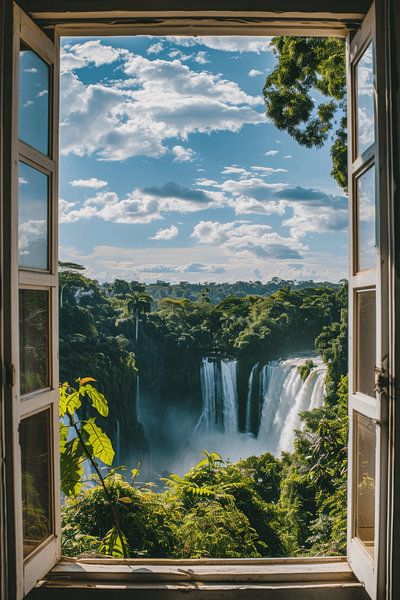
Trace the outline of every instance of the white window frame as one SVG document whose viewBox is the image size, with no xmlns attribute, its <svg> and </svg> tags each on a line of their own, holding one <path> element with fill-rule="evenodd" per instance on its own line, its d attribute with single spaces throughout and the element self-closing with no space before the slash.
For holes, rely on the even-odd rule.
<svg viewBox="0 0 400 600">
<path fill-rule="evenodd" d="M 295 22 L 299 17 L 293 16 L 293 22 L 289 25 L 278 18 L 269 25 L 250 26 L 235 23 L 217 23 L 211 18 L 200 25 L 188 24 L 187 26 L 168 19 L 159 26 L 118 25 L 118 18 L 125 15 L 117 15 L 115 25 L 90 23 L 65 24 L 54 28 L 54 43 L 17 6 L 14 14 L 15 24 L 21 24 L 14 30 L 14 53 L 19 53 L 19 37 L 24 37 L 31 48 L 44 58 L 51 45 L 55 51 L 52 60 L 58 73 L 58 40 L 60 35 L 135 35 L 135 34 L 164 35 L 169 32 L 178 34 L 204 34 L 206 32 L 210 35 L 334 35 L 344 37 L 347 28 L 338 20 L 338 25 L 328 20 L 319 25 Z M 387 554 L 384 550 L 387 522 L 385 516 L 387 478 L 387 412 L 388 412 L 388 398 L 384 389 L 375 403 L 367 402 L 365 398 L 353 397 L 352 409 L 357 407 L 376 420 L 378 428 L 377 438 L 381 451 L 377 452 L 377 471 L 380 494 L 376 503 L 376 560 L 371 570 L 371 563 L 365 561 L 357 546 L 349 535 L 349 558 L 353 569 L 364 583 L 373 598 L 383 598 Z M 15 528 L 9 530 L 14 542 L 9 543 L 8 548 L 14 547 L 15 554 L 14 575 L 17 574 L 15 598 L 21 598 L 60 558 L 60 520 L 55 494 L 55 539 L 36 552 L 24 574 L 20 548 L 22 538 L 22 523 L 17 509 L 20 502 L 20 461 L 17 428 L 14 426 L 21 416 L 26 416 L 31 411 L 37 411 L 38 405 L 34 398 L 26 403 L 23 413 L 18 410 L 13 412 L 13 466 L 11 464 L 15 498 Z M 385 20 L 387 17 L 380 9 L 376 15 L 365 19 L 362 29 L 365 32 L 351 39 L 348 35 L 349 54 L 356 43 L 356 37 L 364 34 L 371 22 L 379 23 L 372 28 L 377 32 L 377 44 L 383 43 L 377 63 L 378 89 L 385 89 L 386 82 L 385 60 L 388 58 L 383 48 L 388 23 Z M 381 316 L 377 330 L 382 340 L 376 364 L 389 370 L 391 365 L 387 361 L 383 364 L 382 356 L 389 356 L 389 314 L 391 309 L 387 293 L 377 294 L 377 314 Z M 14 325 L 10 341 L 11 347 L 5 350 L 4 356 L 18 356 L 18 345 L 17 329 L 17 296 L 8 304 L 12 311 Z M 381 205 L 380 234 L 385 246 L 385 258 L 389 252 L 387 213 L 390 207 Z M 375 158 L 380 165 L 379 172 L 384 171 L 388 160 L 386 155 L 386 137 L 379 134 Z M 384 259 L 373 285 L 379 280 L 379 290 L 387 290 L 390 282 L 387 262 Z M 49 278 L 39 281 L 40 278 L 28 273 L 20 273 L 20 283 L 24 286 L 49 286 Z M 377 124 L 380 132 L 388 129 L 386 106 L 382 99 L 377 106 Z M 56 254 L 56 232 L 53 232 L 53 263 L 51 288 L 55 307 L 57 295 Z M 387 198 L 387 179 L 383 175 L 378 178 L 380 198 Z M 15 384 L 12 393 L 6 392 L 6 399 L 12 399 L 13 406 L 19 402 L 18 384 Z M 17 238 L 15 236 L 15 214 L 4 225 L 14 227 L 14 237 L 11 236 L 11 247 L 16 249 Z M 11 265 L 11 280 L 17 283 L 17 252 Z M 362 287 L 372 285 L 368 277 L 363 275 L 357 279 L 357 285 Z M 53 372 L 52 404 L 55 405 L 57 371 Z M 285 565 L 307 564 L 307 560 L 285 559 Z M 58 90 L 54 89 L 54 119 L 58 113 Z M 14 59 L 12 81 L 18 82 L 18 65 Z M 56 148 L 58 123 L 53 123 L 53 148 Z M 54 337 L 57 332 L 56 312 L 53 308 L 52 331 Z M 57 464 L 54 469 L 54 490 L 60 481 Z M 16 197 L 16 173 L 13 166 L 13 197 Z M 57 192 L 56 169 L 54 170 L 53 194 Z M 53 411 L 53 422 L 57 432 L 57 411 Z M 99 571 L 104 573 L 104 562 L 96 563 Z M 54 435 L 54 452 L 57 455 L 57 434 Z M 14 159 L 18 158 L 18 147 L 14 144 Z M 315 564 L 327 562 L 328 559 L 316 559 Z M 18 131 L 16 120 L 13 122 L 13 131 Z M 25 147 L 25 158 L 32 158 Z M 6 427 L 11 415 L 6 413 Z M 118 565 L 118 561 L 109 561 L 108 564 Z M 225 564 L 224 561 L 214 561 L 213 564 Z M 15 378 L 16 383 L 19 379 L 17 369 Z M 170 561 L 175 566 L 181 561 Z M 349 496 L 351 513 L 351 493 Z M 43 399 L 42 407 L 47 406 Z M 351 478 L 351 467 L 349 471 L 349 479 Z M 381 8 L 383 3 L 377 0 Z M 16 291 L 16 285 L 10 287 Z M 279 565 L 282 561 L 273 562 Z M 14 88 L 14 96 L 18 90 Z"/>
</svg>

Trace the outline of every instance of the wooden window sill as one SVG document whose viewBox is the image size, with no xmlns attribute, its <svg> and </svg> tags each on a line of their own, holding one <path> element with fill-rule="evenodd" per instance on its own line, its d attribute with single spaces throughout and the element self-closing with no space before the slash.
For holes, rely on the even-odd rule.
<svg viewBox="0 0 400 600">
<path fill-rule="evenodd" d="M 282 559 L 185 560 L 145 559 L 118 560 L 114 559 L 63 559 L 48 575 L 29 596 L 29 600 L 40 600 L 57 596 L 57 600 L 86 598 L 91 594 L 93 598 L 110 598 L 111 591 L 113 598 L 168 599 L 180 598 L 182 593 L 192 592 L 191 597 L 215 599 L 257 598 L 290 600 L 295 598 L 333 600 L 367 600 L 367 595 L 344 558 L 309 558 L 293 559 Z"/>
</svg>

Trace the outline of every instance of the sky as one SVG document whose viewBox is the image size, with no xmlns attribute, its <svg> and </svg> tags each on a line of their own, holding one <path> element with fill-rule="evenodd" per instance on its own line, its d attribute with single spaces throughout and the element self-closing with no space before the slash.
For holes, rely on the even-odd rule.
<svg viewBox="0 0 400 600">
<path fill-rule="evenodd" d="M 60 260 L 77 262 L 87 267 L 87 274 L 102 282 L 118 278 L 152 281 L 189 282 L 252 280 L 267 281 L 275 276 L 287 279 L 338 280 L 347 276 L 347 199 L 331 177 L 329 142 L 323 149 L 302 148 L 283 131 L 278 130 L 266 117 L 261 88 L 277 61 L 266 37 L 163 37 L 137 36 L 104 38 L 63 38 L 61 59 L 60 184 Z"/>
</svg>

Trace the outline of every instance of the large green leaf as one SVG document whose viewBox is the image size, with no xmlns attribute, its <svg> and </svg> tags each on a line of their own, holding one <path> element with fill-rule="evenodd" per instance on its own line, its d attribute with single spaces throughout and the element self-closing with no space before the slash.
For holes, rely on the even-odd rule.
<svg viewBox="0 0 400 600">
<path fill-rule="evenodd" d="M 61 455 L 65 452 L 66 448 L 67 439 L 69 430 L 69 425 L 64 425 L 61 421 L 59 424 L 59 430 L 60 450 Z"/>
<path fill-rule="evenodd" d="M 75 439 L 65 443 L 65 449 L 60 458 L 61 480 L 61 488 L 63 493 L 67 496 L 72 496 L 76 495 L 80 492 L 82 485 L 83 468 L 82 465 L 85 459 L 84 452 L 79 440 L 76 437 Z"/>
<path fill-rule="evenodd" d="M 107 435 L 96 423 L 94 418 L 90 418 L 83 426 L 84 431 L 88 434 L 88 443 L 92 446 L 93 456 L 99 459 L 107 465 L 111 466 L 114 458 L 115 454 L 111 441 Z"/>
<path fill-rule="evenodd" d="M 77 409 L 79 409 L 82 403 L 79 391 L 66 385 L 60 386 L 59 407 L 60 416 L 63 416 L 68 413 L 68 414 L 73 415 Z"/>
<path fill-rule="evenodd" d="M 108 416 L 109 412 L 108 403 L 106 399 L 103 394 L 102 394 L 91 385 L 89 384 L 80 386 L 79 392 L 82 396 L 85 395 L 90 399 L 92 405 L 99 413 L 101 415 L 105 417 Z"/>
<path fill-rule="evenodd" d="M 102 545 L 100 548 L 100 553 L 117 558 L 126 558 L 124 548 L 127 548 L 127 540 L 123 533 L 119 531 L 114 527 L 108 531 L 102 541 Z"/>
</svg>

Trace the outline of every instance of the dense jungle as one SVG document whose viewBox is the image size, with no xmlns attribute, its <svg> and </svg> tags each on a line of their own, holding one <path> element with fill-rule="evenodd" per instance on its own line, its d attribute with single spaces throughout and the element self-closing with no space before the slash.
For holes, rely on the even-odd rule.
<svg viewBox="0 0 400 600">
<path fill-rule="evenodd" d="M 265 285 L 258 281 L 199 285 L 184 282 L 173 285 L 162 282 L 150 285 L 120 280 L 102 284 L 85 276 L 84 267 L 64 262 L 60 266 L 60 380 L 73 384 L 78 377 L 91 377 L 108 402 L 107 413 L 99 412 L 98 421 L 113 445 L 113 458 L 102 465 L 101 481 L 95 471 L 86 471 L 72 484 L 64 481 L 63 550 L 66 555 L 107 554 L 136 557 L 256 557 L 342 554 L 345 549 L 346 528 L 347 360 L 347 282 L 339 284 L 285 281 L 275 278 Z M 206 432 L 192 427 L 203 413 L 201 370 L 203 360 L 236 365 L 238 416 L 238 435 L 253 439 L 257 437 L 256 427 L 243 404 L 249 396 L 248 384 L 255 365 L 268 365 L 288 355 L 309 355 L 312 348 L 326 367 L 323 403 L 301 414 L 301 424 L 293 434 L 292 449 L 280 453 L 260 452 L 233 461 L 216 447 L 205 444 L 221 438 L 204 438 L 204 445 L 195 458 L 189 436 Z M 161 470 L 151 446 L 159 447 L 161 454 L 181 457 L 192 453 L 180 471 L 174 463 Z M 314 364 L 310 359 L 294 369 L 303 383 L 312 375 Z M 168 455 L 168 444 L 175 446 L 165 432 L 171 426 L 185 442 Z M 159 428 L 144 427 L 148 403 Z M 95 411 L 82 403 L 78 413 L 91 420 Z M 115 535 L 115 508 L 118 512 L 118 527 Z M 166 417 L 172 413 L 172 426 Z"/>
</svg>

